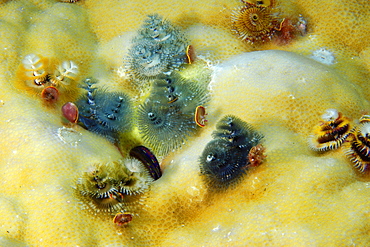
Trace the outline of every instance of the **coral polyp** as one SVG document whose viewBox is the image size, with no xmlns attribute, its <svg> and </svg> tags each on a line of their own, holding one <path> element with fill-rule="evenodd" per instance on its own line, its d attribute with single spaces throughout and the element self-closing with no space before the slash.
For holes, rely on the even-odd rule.
<svg viewBox="0 0 370 247">
<path fill-rule="evenodd" d="M 266 7 L 262 5 L 258 5 L 245 2 L 244 6 L 238 8 L 232 12 L 232 23 L 233 27 L 232 31 L 241 39 L 252 43 L 257 42 L 264 42 L 270 40 L 273 36 L 277 29 L 279 31 L 281 21 L 278 19 L 272 11 L 271 7 Z"/>
<path fill-rule="evenodd" d="M 254 147 L 258 146 L 263 136 L 257 132 L 248 124 L 235 116 L 229 115 L 221 119 L 217 124 L 216 129 L 213 133 L 214 140 L 213 140 L 207 144 L 200 158 L 200 167 L 201 173 L 210 189 L 219 190 L 224 190 L 236 184 L 246 172 L 250 165 L 256 165 L 255 161 L 250 162 L 250 152 Z M 263 159 L 263 154 L 259 154 L 259 164 Z M 262 153 L 265 151 L 261 149 Z"/>
<path fill-rule="evenodd" d="M 342 115 L 343 114 L 334 109 L 328 109 L 325 114 L 322 115 L 322 119 L 325 121 L 321 121 L 318 125 L 314 127 L 313 134 L 309 136 L 309 140 L 308 138 L 310 148 L 316 151 L 326 151 L 336 149 L 341 146 L 348 136 L 353 128 L 353 124 L 351 123 L 350 119 Z"/>
<path fill-rule="evenodd" d="M 120 133 L 130 131 L 132 127 L 131 122 L 132 111 L 129 97 L 125 94 L 116 92 L 107 92 L 104 90 L 93 87 L 98 82 L 88 77 L 85 81 L 87 94 L 82 97 L 76 102 L 79 112 L 79 121 L 89 130 L 105 137 L 112 142 L 117 142 Z"/>
</svg>

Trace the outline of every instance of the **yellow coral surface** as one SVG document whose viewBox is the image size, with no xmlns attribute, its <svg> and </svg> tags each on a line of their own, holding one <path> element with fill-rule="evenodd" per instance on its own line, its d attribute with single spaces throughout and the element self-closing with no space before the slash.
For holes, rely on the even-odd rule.
<svg viewBox="0 0 370 247">
<path fill-rule="evenodd" d="M 240 0 L 136 1 L 106 0 L 81 0 L 76 3 L 68 3 L 51 0 L 0 1 L 0 141 L 0 246 L 368 246 L 370 242 L 370 174 L 358 172 L 340 149 L 324 153 L 316 153 L 309 149 L 306 140 L 326 109 L 336 109 L 354 121 L 369 111 L 370 41 L 370 3 L 366 0 L 349 1 L 341 0 L 308 0 L 274 1 L 277 9 L 284 18 L 302 16 L 308 24 L 306 32 L 284 45 L 273 41 L 260 44 L 248 44 L 237 38 L 231 31 L 231 10 L 243 4 Z M 108 90 L 125 92 L 134 97 L 139 97 L 139 92 L 131 86 L 123 70 L 123 59 L 130 47 L 130 41 L 147 14 L 159 13 L 182 29 L 194 47 L 198 57 L 197 69 L 183 71 L 184 75 L 195 78 L 205 71 L 211 71 L 210 91 L 211 99 L 207 107 L 208 125 L 185 143 L 181 149 L 160 160 L 163 176 L 154 182 L 133 214 L 133 219 L 126 227 L 113 224 L 111 215 L 96 216 L 85 210 L 74 190 L 77 178 L 93 164 L 115 161 L 123 157 L 117 148 L 105 139 L 80 127 L 66 124 L 59 109 L 65 102 L 50 106 L 43 103 L 38 92 L 30 90 L 16 75 L 25 55 L 34 54 L 60 61 L 74 61 L 79 67 L 80 77 L 96 77 Z M 207 188 L 199 168 L 199 157 L 212 136 L 217 121 L 227 114 L 232 114 L 251 124 L 264 135 L 263 144 L 266 148 L 267 159 L 259 166 L 251 168 L 236 186 L 217 193 Z M 79 90 L 74 88 L 63 100 L 76 100 Z"/>
</svg>

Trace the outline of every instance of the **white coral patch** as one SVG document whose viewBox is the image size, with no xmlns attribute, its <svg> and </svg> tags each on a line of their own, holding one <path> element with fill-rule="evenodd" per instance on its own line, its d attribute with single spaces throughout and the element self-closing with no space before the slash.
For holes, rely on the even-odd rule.
<svg viewBox="0 0 370 247">
<path fill-rule="evenodd" d="M 337 110 L 335 109 L 327 109 L 325 113 L 321 116 L 324 121 L 333 121 L 339 117 L 339 114 Z"/>
<path fill-rule="evenodd" d="M 335 63 L 335 59 L 334 54 L 330 51 L 324 48 L 321 48 L 321 49 L 314 51 L 312 55 L 310 57 L 315 60 L 323 64 L 330 65 L 334 64 Z"/>
</svg>

